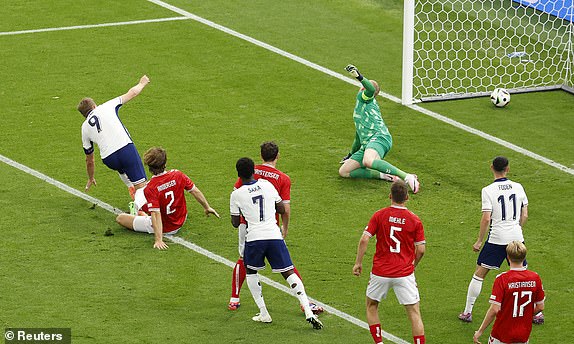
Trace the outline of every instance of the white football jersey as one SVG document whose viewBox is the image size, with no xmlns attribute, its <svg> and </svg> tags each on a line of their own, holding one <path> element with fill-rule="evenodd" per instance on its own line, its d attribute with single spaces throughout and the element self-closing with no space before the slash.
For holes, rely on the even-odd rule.
<svg viewBox="0 0 574 344">
<path fill-rule="evenodd" d="M 491 212 L 491 220 L 490 231 L 488 239 L 489 243 L 500 245 L 506 245 L 514 240 L 522 242 L 524 241 L 522 229 L 519 223 L 521 212 L 523 207 L 528 205 L 528 200 L 525 192 L 521 184 L 510 180 L 506 178 L 500 178 L 482 189 L 482 211 Z"/>
<path fill-rule="evenodd" d="M 82 126 L 82 141 L 84 150 L 88 154 L 94 150 L 93 143 L 97 144 L 99 148 L 101 158 L 103 159 L 132 142 L 130 135 L 119 118 L 118 113 L 119 109 L 122 105 L 122 101 L 121 97 L 117 97 L 98 106 L 88 115 Z"/>
<path fill-rule="evenodd" d="M 247 228 L 246 241 L 279 239 L 283 239 L 280 229 L 276 221 L 276 210 L 275 205 L 282 201 L 276 189 L 269 181 L 262 179 L 258 179 L 252 183 L 243 185 L 231 193 L 230 202 L 230 214 L 236 216 L 243 215 L 247 223 Z"/>
</svg>

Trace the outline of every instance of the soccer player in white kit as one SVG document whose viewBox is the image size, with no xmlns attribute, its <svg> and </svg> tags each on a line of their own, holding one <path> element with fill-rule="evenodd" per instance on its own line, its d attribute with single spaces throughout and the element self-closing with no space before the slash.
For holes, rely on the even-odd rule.
<svg viewBox="0 0 574 344">
<path fill-rule="evenodd" d="M 528 200 L 522 184 L 509 180 L 506 176 L 509 170 L 509 162 L 507 158 L 499 156 L 494 159 L 491 166 L 495 181 L 482 189 L 482 215 L 478 238 L 472 247 L 475 252 L 480 251 L 475 272 L 468 288 L 466 305 L 464 311 L 459 314 L 459 319 L 465 322 L 471 322 L 473 306 L 481 291 L 484 278 L 490 270 L 499 269 L 502 263 L 506 258 L 506 246 L 513 241 L 524 242 L 522 228 L 527 221 L 528 213 L 527 209 Z M 535 322 L 543 322 L 542 315 L 538 315 L 538 319 L 534 318 Z M 481 247 L 487 232 L 488 236 L 486 243 Z"/>
<path fill-rule="evenodd" d="M 294 272 L 294 268 L 289 253 L 282 236 L 281 230 L 277 224 L 275 216 L 276 212 L 280 214 L 285 211 L 284 204 L 273 184 L 264 179 L 254 179 L 254 162 L 249 158 L 240 158 L 236 164 L 236 168 L 243 185 L 232 192 L 230 198 L 230 210 L 232 226 L 239 228 L 241 215 L 245 218 L 247 225 L 244 254 L 244 263 L 246 270 L 246 279 L 248 287 L 260 311 L 252 320 L 269 324 L 272 320 L 262 295 L 262 289 L 257 271 L 265 268 L 265 257 L 269 263 L 273 272 L 280 272 L 285 279 L 303 307 L 306 319 L 315 329 L 321 329 L 323 325 L 312 311 L 309 305 L 309 301 L 302 281 Z"/>
<path fill-rule="evenodd" d="M 144 74 L 138 84 L 128 90 L 128 92 L 98 106 L 92 98 L 83 98 L 76 109 L 85 117 L 81 130 L 83 147 L 86 155 L 86 166 L 88 177 L 88 181 L 85 187 L 85 191 L 89 190 L 92 185 L 97 185 L 95 178 L 94 143 L 98 145 L 101 158 L 105 165 L 119 173 L 120 177 L 129 189 L 132 196 L 135 190 L 145 186 L 146 177 L 144 168 L 140 157 L 127 130 L 120 120 L 118 113 L 120 107 L 138 95 L 151 80 Z"/>
</svg>

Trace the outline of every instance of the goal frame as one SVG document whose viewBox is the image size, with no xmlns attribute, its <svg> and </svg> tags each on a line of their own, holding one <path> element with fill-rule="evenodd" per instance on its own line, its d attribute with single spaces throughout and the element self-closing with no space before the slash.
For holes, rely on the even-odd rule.
<svg viewBox="0 0 574 344">
<path fill-rule="evenodd" d="M 430 96 L 421 97 L 416 99 L 413 97 L 414 79 L 415 18 L 415 10 L 416 0 L 404 0 L 403 27 L 402 85 L 402 89 L 401 100 L 403 105 L 409 105 L 414 103 L 480 97 L 485 96 L 489 96 L 490 92 L 459 93 L 455 92 Z M 565 76 L 561 84 L 540 86 L 533 85 L 529 87 L 511 88 L 506 89 L 511 93 L 521 93 L 541 91 L 559 90 L 561 89 L 570 93 L 574 94 L 574 85 L 568 85 L 572 82 L 574 70 L 574 46 L 573 42 L 574 30 L 574 24 L 571 20 L 566 31 L 569 36 L 567 44 L 567 59 L 565 62 Z M 572 16 L 574 8 L 570 8 L 570 16 Z M 488 85 L 494 88 L 500 85 Z"/>
</svg>

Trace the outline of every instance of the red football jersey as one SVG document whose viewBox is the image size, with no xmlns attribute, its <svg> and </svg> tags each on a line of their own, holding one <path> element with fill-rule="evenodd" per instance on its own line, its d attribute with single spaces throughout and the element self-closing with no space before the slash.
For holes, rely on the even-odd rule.
<svg viewBox="0 0 574 344">
<path fill-rule="evenodd" d="M 422 223 L 419 217 L 404 207 L 392 206 L 377 211 L 372 217 L 368 225 L 365 229 L 364 234 L 371 236 L 376 236 L 376 249 L 373 261 L 372 273 L 378 276 L 385 277 L 404 277 L 409 275 L 414 272 L 415 244 L 421 244 L 425 243 L 424 231 Z"/>
<path fill-rule="evenodd" d="M 187 209 L 185 195 L 184 191 L 190 191 L 195 185 L 188 176 L 178 170 L 170 170 L 158 175 L 153 176 L 145 188 L 144 193 L 149 211 L 160 211 L 163 225 L 163 233 L 169 233 L 182 227 L 187 217 Z"/>
<path fill-rule="evenodd" d="M 520 269 L 512 269 L 498 275 L 495 279 L 492 294 L 490 297 L 490 303 L 499 305 L 501 308 L 497 315 L 492 329 L 491 336 L 505 343 L 524 342 L 528 342 L 532 327 L 532 321 L 535 303 L 540 303 L 544 301 L 545 295 L 540 277 L 537 273 L 522 268 Z"/>
<path fill-rule="evenodd" d="M 264 179 L 270 182 L 274 186 L 282 200 L 286 203 L 290 202 L 291 181 L 289 176 L 281 171 L 267 164 L 263 164 L 257 165 L 255 167 L 254 179 Z M 243 185 L 239 177 L 234 186 L 236 190 Z M 245 224 L 245 220 L 241 216 L 241 222 Z M 279 224 L 279 216 L 277 213 L 276 218 Z"/>
</svg>

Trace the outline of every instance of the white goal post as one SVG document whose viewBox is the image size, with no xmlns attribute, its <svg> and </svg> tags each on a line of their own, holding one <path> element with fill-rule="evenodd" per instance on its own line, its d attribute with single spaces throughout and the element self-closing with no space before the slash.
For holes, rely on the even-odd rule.
<svg viewBox="0 0 574 344">
<path fill-rule="evenodd" d="M 573 45 L 574 31 L 573 26 L 574 0 L 404 0 L 402 88 L 402 104 L 411 104 L 416 102 L 487 96 L 494 88 L 503 87 L 513 93 L 559 89 L 574 93 L 574 54 Z"/>
</svg>

